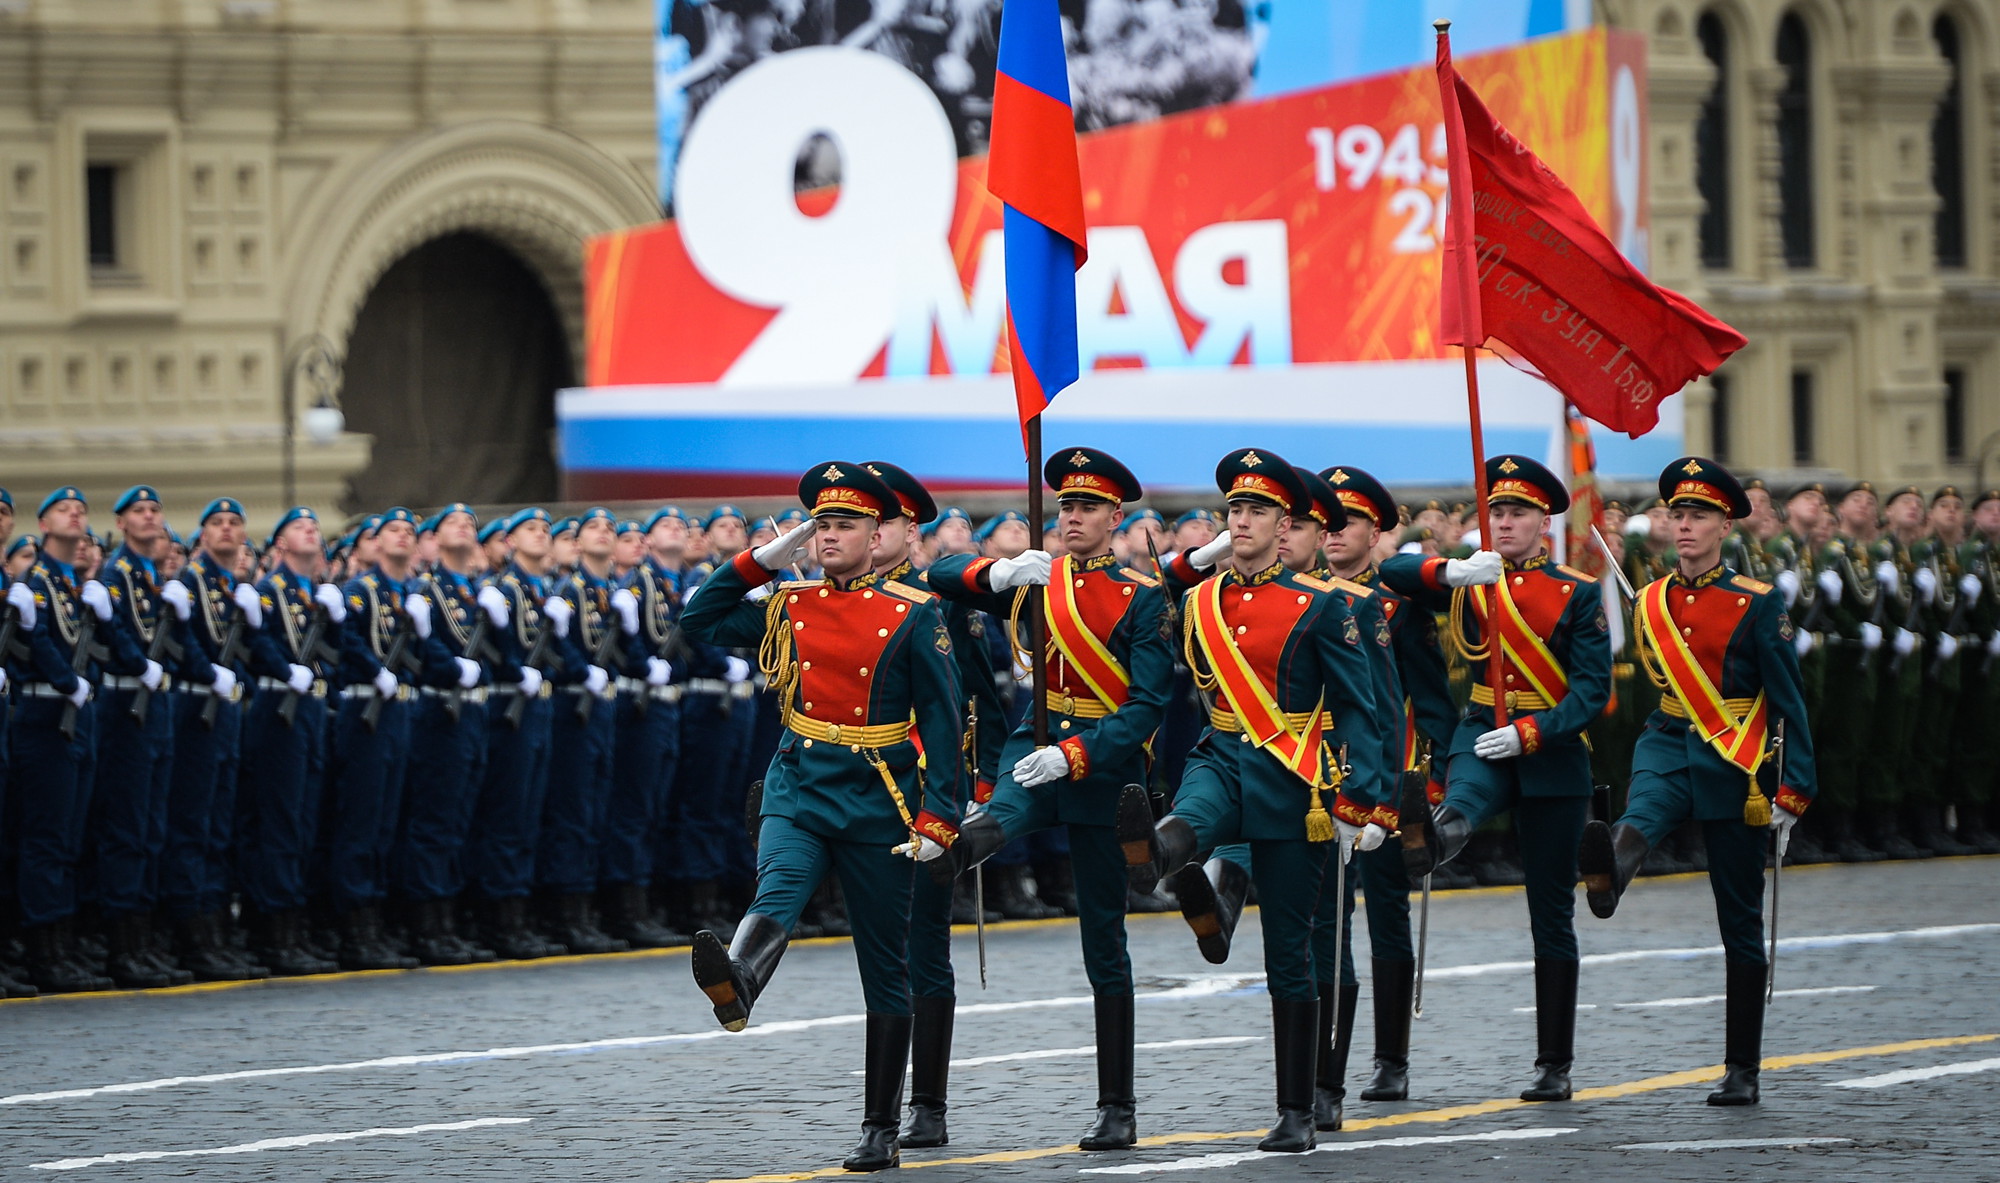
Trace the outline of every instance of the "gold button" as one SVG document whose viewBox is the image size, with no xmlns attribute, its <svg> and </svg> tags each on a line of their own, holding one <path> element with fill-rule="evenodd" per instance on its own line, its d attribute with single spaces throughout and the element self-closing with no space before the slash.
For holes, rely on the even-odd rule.
<svg viewBox="0 0 2000 1183">
<path fill-rule="evenodd" d="M 1684 636 L 1687 635 L 1691 635 L 1692 631 L 1692 627 L 1683 627 L 1682 631 Z"/>
<path fill-rule="evenodd" d="M 863 599 L 872 599 L 874 594 L 872 591 L 863 591 Z"/>
<path fill-rule="evenodd" d="M 1571 594 L 1574 585 L 1568 584 L 1560 584 L 1562 595 L 1567 595 Z"/>
<path fill-rule="evenodd" d="M 794 623 L 794 627 L 795 631 L 802 631 L 805 626 L 805 622 L 799 621 Z"/>
<path fill-rule="evenodd" d="M 1060 723 L 1060 729 L 1066 730 L 1071 728 L 1071 722 L 1068 720 L 1062 720 Z"/>
<path fill-rule="evenodd" d="M 1249 743 L 1250 739 L 1249 735 L 1246 733 L 1240 735 L 1240 742 Z"/>
<path fill-rule="evenodd" d="M 798 595 L 795 593 L 788 596 L 788 603 L 798 603 Z"/>
<path fill-rule="evenodd" d="M 813 664 L 809 661 L 802 661 L 801 666 L 802 670 L 810 670 Z"/>
<path fill-rule="evenodd" d="M 889 636 L 889 631 L 886 627 L 878 630 L 878 637 L 885 638 Z"/>
<path fill-rule="evenodd" d="M 813 702 L 808 701 L 803 704 L 803 709 L 809 712 L 813 709 Z"/>
<path fill-rule="evenodd" d="M 1236 630 L 1237 634 L 1240 635 L 1247 633 L 1247 625 L 1239 625 Z"/>
<path fill-rule="evenodd" d="M 1301 595 L 1297 597 L 1297 603 L 1300 605 L 1306 605 L 1309 601 L 1309 597 L 1305 595 Z"/>
<path fill-rule="evenodd" d="M 806 748 L 811 748 L 814 742 L 812 739 L 808 738 L 803 740 L 803 746 Z"/>
<path fill-rule="evenodd" d="M 864 715 L 864 708 L 857 706 L 853 712 L 856 716 L 860 716 Z"/>
<path fill-rule="evenodd" d="M 1739 597 L 1738 602 L 1738 606 L 1745 606 L 1748 602 L 1747 597 Z"/>
<path fill-rule="evenodd" d="M 1516 586 L 1520 586 L 1524 584 L 1524 576 L 1516 575 L 1513 581 Z"/>
<path fill-rule="evenodd" d="M 1692 593 L 1685 595 L 1685 603 L 1690 604 L 1695 603 L 1696 598 Z"/>
<path fill-rule="evenodd" d="M 852 753 L 859 754 L 862 750 L 860 744 L 849 745 Z"/>
<path fill-rule="evenodd" d="M 1245 590 L 1241 598 L 1243 602 L 1248 602 L 1252 601 L 1254 593 Z"/>
<path fill-rule="evenodd" d="M 864 666 L 859 669 L 859 675 L 866 678 L 870 672 L 868 667 Z"/>
<path fill-rule="evenodd" d="M 1130 597 L 1133 593 L 1133 587 L 1130 585 L 1125 585 L 1123 589 L 1123 596 Z"/>
<path fill-rule="evenodd" d="M 1081 577 L 1074 580 L 1074 586 L 1078 588 L 1082 588 L 1086 582 Z"/>
<path fill-rule="evenodd" d="M 823 587 L 818 591 L 818 595 L 822 598 L 828 597 L 830 593 L 828 589 Z"/>
<path fill-rule="evenodd" d="M 1515 675 L 1511 674 L 1507 674 L 1505 677 L 1505 681 L 1510 684 L 1514 683 L 1516 679 Z"/>
<path fill-rule="evenodd" d="M 896 611 L 900 614 L 906 612 L 907 608 L 907 604 L 898 603 L 896 606 Z"/>
</svg>

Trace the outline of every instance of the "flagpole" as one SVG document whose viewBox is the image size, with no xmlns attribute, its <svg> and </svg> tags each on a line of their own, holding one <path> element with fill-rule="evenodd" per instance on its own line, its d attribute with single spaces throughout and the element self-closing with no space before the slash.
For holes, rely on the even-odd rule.
<svg viewBox="0 0 2000 1183">
<path fill-rule="evenodd" d="M 1049 744 L 1049 730 L 1047 704 L 1047 637 L 1045 611 L 1046 594 L 1037 594 L 1031 586 L 1027 591 L 1029 600 L 1032 712 L 1034 743 L 1037 748 Z M 1037 414 L 1025 425 L 1028 477 L 1028 526 L 1031 549 L 1042 546 L 1043 497 L 1042 462 L 1042 415 Z"/>
<path fill-rule="evenodd" d="M 1482 419 L 1474 344 L 1461 345 L 1468 401 L 1470 438 L 1474 464 L 1475 503 L 1480 532 L 1480 549 L 1492 549 L 1493 542 L 1488 497 Z M 1482 629 L 1487 649 L 1487 679 L 1493 695 L 1495 729 L 1508 726 L 1504 686 L 1502 646 L 1498 641 L 1501 608 L 1497 600 L 1488 614 L 1489 621 Z M 1442 278 L 1445 283 L 1459 282 L 1472 306 L 1461 311 L 1461 318 L 1470 318 L 1477 310 L 1477 276 L 1464 274 L 1476 264 L 1468 249 L 1472 243 L 1463 242 L 1451 258 L 1462 274 Z M 1449 152 L 1464 153 L 1462 124 L 1450 114 L 1456 110 L 1456 95 L 1441 94 L 1442 102 L 1453 105 L 1446 111 L 1446 128 L 1454 142 L 1448 142 Z M 1448 192 L 1454 215 L 1462 216 L 1472 199 L 1471 193 Z M 1433 22 L 1441 46 L 1448 59 L 1450 20 L 1441 18 Z M 1508 599 L 1504 570 L 1496 588 L 1498 600 Z"/>
</svg>

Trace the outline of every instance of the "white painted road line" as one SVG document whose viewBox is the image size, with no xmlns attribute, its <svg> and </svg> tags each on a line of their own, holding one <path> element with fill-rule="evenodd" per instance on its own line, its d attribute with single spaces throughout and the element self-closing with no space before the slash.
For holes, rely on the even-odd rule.
<svg viewBox="0 0 2000 1183">
<path fill-rule="evenodd" d="M 1614 1148 L 1621 1150 L 1693 1151 L 1744 1149 L 1771 1149 L 1821 1145 L 1852 1144 L 1852 1139 L 1836 1137 L 1801 1137 L 1795 1138 L 1740 1139 L 1640 1143 L 1620 1145 Z"/>
<path fill-rule="evenodd" d="M 999 1063 L 1096 1056 L 1097 1048 L 1093 1046 L 1037 1050 L 952 1060 L 949 1066 L 954 1069 L 985 1066 Z M 1182 1039 L 1134 1044 L 1136 1050 L 1151 1050 L 1180 1048 L 1226 1046 L 1260 1042 L 1265 1038 L 1260 1035 Z M 848 1074 L 852 1076 L 865 1076 L 865 1070 L 855 1070 Z"/>
<path fill-rule="evenodd" d="M 859 1026 L 866 1021 L 863 1013 L 756 1024 L 733 1037 L 720 1029 L 549 1044 L 391 1056 L 364 1060 L 187 1075 L 95 1086 L 0 1096 L 0 1106 L 67 1101 L 188 1086 L 331 1073 L 397 1069 L 703 1042 L 715 1039 L 780 1035 L 840 1026 Z M 1819 949 L 2000 932 L 2000 923 L 1917 928 L 1909 930 L 1782 938 L 1780 948 L 1792 950 Z M 1185 984 L 1164 990 L 1139 992 L 1136 997 L 1143 1002 L 1220 998 L 1262 990 L 1262 974 L 1222 974 L 1189 979 Z M 1645 949 L 1588 955 L 1581 959 L 1587 966 L 1662 960 L 1681 960 L 1722 954 L 1721 945 L 1693 948 Z M 1002 1002 L 959 1005 L 959 1016 L 1091 1006 L 1093 997 L 1088 994 Z M 1427 969 L 1427 980 L 1480 977 L 1488 974 L 1531 971 L 1533 961 L 1511 961 Z"/>
<path fill-rule="evenodd" d="M 1610 1004 L 1616 1009 L 1672 1008 L 1716 1003 L 1726 1001 L 1726 995 L 1712 995 L 1680 997 Z M 1777 991 L 1773 997 L 1793 997 L 1872 992 L 1879 987 L 1872 985 L 1860 985 L 1794 989 Z M 1512 1007 L 1513 1013 L 1535 1013 L 1537 1008 L 1533 1006 Z M 1597 1004 L 1582 1003 L 1577 1006 L 1578 1011 L 1599 1009 Z"/>
<path fill-rule="evenodd" d="M 383 1137 L 410 1136 L 432 1133 L 460 1131 L 488 1127 L 527 1124 L 533 1119 L 511 1117 L 474 1119 L 465 1121 L 392 1128 L 375 1128 L 357 1131 L 289 1136 L 227 1146 L 186 1150 L 122 1152 L 91 1157 L 73 1158 L 30 1164 L 31 1169 L 58 1171 L 78 1170 L 95 1166 L 198 1157 L 237 1155 Z"/>
<path fill-rule="evenodd" d="M 1257 1151 L 1221 1153 L 1188 1157 L 1160 1163 L 1134 1163 L 1108 1167 L 1083 1168 L 1079 1174 L 1134 1175 L 1223 1168 L 1255 1161 L 1293 1161 L 1311 1154 L 1349 1152 L 1378 1149 L 1444 1145 L 1463 1143 L 1520 1141 L 1550 1138 L 1577 1132 L 1575 1128 L 1535 1128 L 1455 1135 L 1411 1136 L 1355 1142 L 1325 1142 L 1302 1154 L 1274 1154 Z"/>
<path fill-rule="evenodd" d="M 1973 1074 L 2000 1069 L 2000 1057 L 1982 1060 L 1935 1066 L 1927 1068 L 1904 1070 L 1835 1082 L 1832 1087 L 1859 1089 L 1874 1089 L 1956 1075 Z"/>
</svg>

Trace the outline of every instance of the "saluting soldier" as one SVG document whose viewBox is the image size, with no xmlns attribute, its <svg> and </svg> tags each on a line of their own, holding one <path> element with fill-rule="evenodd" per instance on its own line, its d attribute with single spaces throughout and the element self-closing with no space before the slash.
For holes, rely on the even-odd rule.
<svg viewBox="0 0 2000 1183">
<path fill-rule="evenodd" d="M 997 758 L 1001 773 L 985 810 L 969 818 L 953 869 L 968 870 L 1016 838 L 1058 826 L 1066 828 L 1074 874 L 1086 974 L 1092 986 L 1099 1090 L 1096 1119 L 1079 1143 L 1084 1150 L 1126 1149 L 1135 1143 L 1133 983 L 1125 931 L 1127 880 L 1115 830 L 1121 791 L 1148 782 L 1146 745 L 1160 725 L 1171 680 L 1171 628 L 1160 580 L 1122 566 L 1112 554 L 1113 533 L 1124 519 L 1124 505 L 1144 495 L 1127 466 L 1097 448 L 1056 448 L 1044 468 L 1044 480 L 1057 497 L 1058 529 L 1065 552 L 1059 559 L 1042 550 L 1019 550 L 1010 558 L 943 557 L 929 572 L 932 587 L 945 596 L 1012 623 L 1024 617 L 1029 596 L 1041 596 L 1048 634 L 1046 703 L 1050 743 L 1038 747 L 1030 711 Z"/>
<path fill-rule="evenodd" d="M 876 574 L 872 554 L 882 522 L 900 511 L 895 492 L 861 464 L 837 461 L 816 466 L 800 480 L 799 495 L 812 519 L 717 568 L 690 601 L 682 622 L 690 634 L 723 646 L 755 646 L 781 705 L 787 732 L 764 778 L 756 898 L 726 950 L 712 931 L 695 934 L 692 971 L 724 1028 L 741 1031 L 772 976 L 811 894 L 829 873 L 838 874 L 849 910 L 867 1007 L 863 1139 L 843 1164 L 852 1171 L 898 1166 L 898 1122 L 912 1024 L 907 954 L 914 861 L 936 860 L 956 839 L 965 797 L 958 684 L 949 631 L 933 594 Z M 774 580 L 809 538 L 825 579 L 786 581 L 760 602 L 744 597 Z"/>
<path fill-rule="evenodd" d="M 1385 581 L 1421 602 L 1446 602 L 1453 616 L 1449 639 L 1465 655 L 1476 680 L 1488 669 L 1489 645 L 1500 644 L 1506 724 L 1499 724 L 1494 686 L 1477 680 L 1450 747 L 1445 796 L 1425 827 L 1420 795 L 1406 790 L 1404 812 L 1406 864 L 1417 877 L 1455 856 L 1478 827 L 1502 810 L 1512 810 L 1523 857 L 1535 958 L 1537 1037 L 1536 1077 L 1521 1099 L 1551 1102 L 1570 1099 L 1579 957 L 1573 922 L 1576 848 L 1594 789 L 1583 732 L 1608 701 L 1611 657 L 1606 616 L 1595 578 L 1552 561 L 1542 543 L 1548 516 L 1568 509 L 1569 495 L 1560 477 L 1527 456 L 1499 455 L 1487 461 L 1489 516 L 1494 538 L 1483 540 L 1505 565 L 1493 586 L 1490 562 L 1478 555 L 1454 572 L 1448 559 L 1399 556 L 1382 565 Z M 1421 826 L 1422 845 L 1412 842 L 1411 824 Z"/>
<path fill-rule="evenodd" d="M 1215 476 L 1227 503 L 1231 562 L 1198 584 L 1188 598 L 1181 639 L 1198 687 L 1215 695 L 1209 726 L 1191 756 L 1171 813 L 1153 825 L 1143 789 L 1128 786 L 1121 799 L 1117 827 L 1135 889 L 1149 892 L 1159 877 L 1183 871 L 1202 850 L 1247 841 L 1261 909 L 1265 964 L 1273 1013 L 1278 1121 L 1259 1149 L 1299 1153 L 1315 1146 L 1314 1086 L 1319 1046 L 1317 985 L 1334 967 L 1318 967 L 1312 935 L 1328 856 L 1344 859 L 1355 845 L 1374 850 L 1393 826 L 1392 771 L 1372 649 L 1390 645 L 1386 628 L 1366 635 L 1346 593 L 1331 582 L 1292 572 L 1279 560 L 1279 545 L 1293 517 L 1311 513 L 1310 492 L 1291 465 L 1269 451 L 1243 448 L 1222 459 Z"/>
<path fill-rule="evenodd" d="M 80 489 L 68 485 L 50 492 L 36 511 L 42 535 L 40 556 L 19 583 L 32 599 L 10 596 L 27 634 L 29 657 L 16 666 L 13 679 L 18 706 L 11 716 L 10 744 L 16 785 L 27 787 L 13 807 L 18 836 L 18 898 L 31 982 L 41 990 L 56 993 L 109 989 L 114 983 L 81 964 L 74 924 L 78 900 L 78 870 L 95 769 L 95 725 L 99 704 L 93 698 L 93 680 L 101 676 L 92 654 L 77 655 L 77 646 L 89 641 L 94 649 L 110 631 L 112 604 L 105 586 L 82 578 L 76 565 L 89 531 L 87 503 Z"/>
<path fill-rule="evenodd" d="M 1746 1105 L 1758 1102 L 1767 965 L 1761 917 L 1767 828 L 1778 832 L 1778 852 L 1815 793 L 1815 766 L 1791 619 L 1771 584 L 1734 572 L 1721 558 L 1730 523 L 1752 510 L 1742 487 L 1728 471 L 1705 457 L 1686 457 L 1669 464 L 1660 477 L 1661 498 L 1669 505 L 1679 561 L 1674 573 L 1644 588 L 1633 618 L 1648 676 L 1662 691 L 1661 705 L 1636 745 L 1634 778 L 1626 810 L 1614 826 L 1596 820 L 1586 825 L 1578 858 L 1591 910 L 1600 918 L 1610 918 L 1649 846 L 1690 818 L 1702 828 L 1726 962 L 1725 1078 L 1707 1098 L 1709 1105 Z M 1758 781 L 1768 762 L 1773 795 L 1768 799 Z"/>
</svg>

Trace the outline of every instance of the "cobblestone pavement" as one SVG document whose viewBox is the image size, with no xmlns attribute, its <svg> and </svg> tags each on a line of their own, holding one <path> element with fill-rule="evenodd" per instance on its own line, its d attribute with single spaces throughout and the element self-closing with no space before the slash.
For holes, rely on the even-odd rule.
<svg viewBox="0 0 2000 1183">
<path fill-rule="evenodd" d="M 1514 1101 L 1534 1057 L 1526 910 L 1517 889 L 1451 893 L 1435 898 L 1426 1014 L 1415 1029 L 1410 1103 L 1349 1105 L 1349 1127 L 1306 1158 L 1255 1155 L 1255 1139 L 1272 1118 L 1269 1021 L 1252 912 L 1230 966 L 1207 966 L 1177 915 L 1132 918 L 1133 959 L 1141 974 L 1140 1042 L 1205 1041 L 1140 1050 L 1140 1150 L 1088 1156 L 1073 1149 L 1094 1097 L 1089 1004 L 1072 921 L 990 929 L 991 989 L 979 990 L 971 933 L 958 939 L 961 1003 L 956 1056 L 994 1059 L 954 1071 L 950 1147 L 904 1155 L 924 1180 L 1057 1179 L 1417 1179 L 1993 1179 L 2000 1117 L 2000 859 L 1787 870 L 1780 991 L 1767 1027 L 1764 1104 L 1747 1110 L 1714 1110 L 1701 1103 L 1722 1051 L 1722 966 L 1707 885 L 1698 878 L 1640 881 L 1613 922 L 1580 919 L 1584 948 L 1575 1103 L 1533 1106 Z M 426 971 L 0 1004 L 7 1063 L 0 1099 L 0 1170 L 9 1178 L 167 1178 L 698 1180 L 835 1176 L 860 1122 L 861 998 L 848 944 L 825 940 L 794 947 L 745 1035 L 721 1034 L 689 978 L 684 951 L 452 971 Z M 1352 1081 L 1365 1076 L 1370 1040 L 1365 986 Z"/>
</svg>

